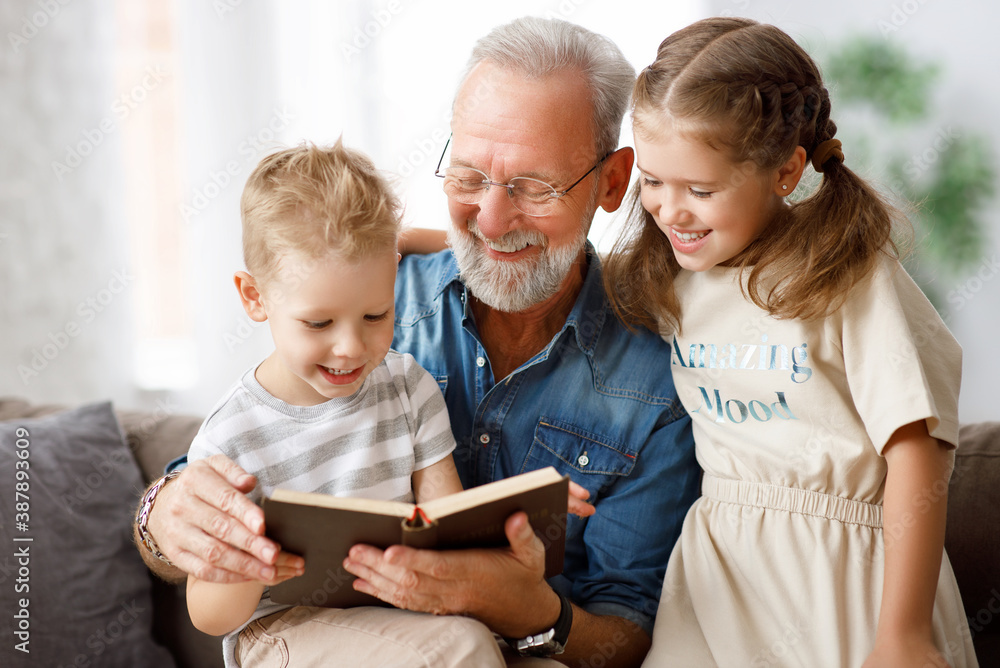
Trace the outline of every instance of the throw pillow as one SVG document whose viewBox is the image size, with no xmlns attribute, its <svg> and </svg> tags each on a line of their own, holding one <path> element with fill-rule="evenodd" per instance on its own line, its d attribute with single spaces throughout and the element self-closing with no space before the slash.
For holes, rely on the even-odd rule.
<svg viewBox="0 0 1000 668">
<path fill-rule="evenodd" d="M 103 402 L 40 418 L 0 422 L 0 598 L 4 623 L 0 624 L 0 666 L 169 668 L 175 665 L 168 652 L 151 639 L 152 610 L 150 577 L 131 540 L 132 513 L 142 492 L 141 474 L 124 440 L 110 403 Z"/>
</svg>

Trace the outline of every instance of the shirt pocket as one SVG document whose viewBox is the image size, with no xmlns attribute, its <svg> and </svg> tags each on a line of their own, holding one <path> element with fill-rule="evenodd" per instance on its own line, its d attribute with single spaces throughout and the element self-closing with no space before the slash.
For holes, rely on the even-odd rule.
<svg viewBox="0 0 1000 668">
<path fill-rule="evenodd" d="M 448 376 L 444 374 L 431 373 L 431 375 L 435 380 L 442 395 L 446 394 L 448 383 Z"/>
<path fill-rule="evenodd" d="M 623 443 L 606 435 L 563 421 L 550 419 L 542 416 L 537 424 L 532 445 L 520 472 L 553 466 L 561 473 L 570 474 L 572 480 L 586 488 L 591 494 L 589 501 L 594 502 L 602 491 L 630 474 L 635 465 L 635 454 L 628 451 Z"/>
</svg>

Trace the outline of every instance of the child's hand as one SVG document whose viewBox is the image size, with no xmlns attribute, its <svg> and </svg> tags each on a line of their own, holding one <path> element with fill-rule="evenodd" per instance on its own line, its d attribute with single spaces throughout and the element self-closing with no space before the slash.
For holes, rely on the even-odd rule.
<svg viewBox="0 0 1000 668">
<path fill-rule="evenodd" d="M 568 512 L 576 515 L 580 517 L 588 517 L 594 514 L 596 511 L 595 507 L 585 501 L 589 496 L 589 491 L 573 481 L 569 481 Z"/>
<path fill-rule="evenodd" d="M 861 668 L 911 668 L 915 666 L 933 666 L 937 668 L 951 668 L 929 638 L 900 638 L 895 641 L 880 642 L 876 639 L 876 646 Z"/>
<path fill-rule="evenodd" d="M 297 566 L 293 565 L 300 557 L 284 551 L 280 551 L 274 564 L 275 570 L 275 576 L 270 580 L 261 582 L 268 586 L 273 586 L 304 573 L 304 566 Z"/>
</svg>

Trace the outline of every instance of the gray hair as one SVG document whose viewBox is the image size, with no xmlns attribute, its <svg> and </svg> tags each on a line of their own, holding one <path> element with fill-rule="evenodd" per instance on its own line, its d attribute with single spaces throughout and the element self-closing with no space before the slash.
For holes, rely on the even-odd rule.
<svg viewBox="0 0 1000 668">
<path fill-rule="evenodd" d="M 488 61 L 506 69 L 533 77 L 541 77 L 562 69 L 576 69 L 583 73 L 592 94 L 594 138 L 598 159 L 617 149 L 622 123 L 636 75 L 633 66 L 627 61 L 619 48 L 610 39 L 563 20 L 534 17 L 522 17 L 492 30 L 489 34 L 477 41 L 459 86 L 459 90 L 475 66 L 484 61 Z"/>
</svg>

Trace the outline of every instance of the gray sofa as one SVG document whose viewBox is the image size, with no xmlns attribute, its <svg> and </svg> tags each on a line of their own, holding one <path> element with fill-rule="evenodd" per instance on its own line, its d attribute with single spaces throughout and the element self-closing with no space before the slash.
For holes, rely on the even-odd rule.
<svg viewBox="0 0 1000 668">
<path fill-rule="evenodd" d="M 1000 666 L 1000 530 L 1000 422 L 972 424 L 963 427 L 954 476 L 950 484 L 949 519 L 946 545 L 963 597 L 981 666 Z M 202 420 L 198 417 L 154 412 L 115 411 L 142 483 L 129 482 L 131 496 L 137 501 L 142 486 L 159 476 L 167 462 L 186 451 Z M 151 618 L 148 622 L 153 642 L 167 649 L 178 668 L 209 668 L 222 665 L 219 639 L 196 632 L 187 618 L 182 589 L 150 578 Z M 49 416 L 52 420 L 63 407 L 34 405 L 18 398 L 0 399 L 0 419 L 8 432 L 25 420 Z M 104 631 L 79 639 L 89 653 L 120 650 L 113 632 L 131 618 L 125 614 L 128 605 L 116 610 L 117 618 L 102 627 Z M 70 477 L 69 485 L 76 484 L 73 509 L 78 511 L 76 497 L 87 496 L 86 502 L 97 502 L 96 497 L 103 488 L 86 481 L 100 482 L 95 472 L 88 477 Z M 134 561 L 118 569 L 131 568 L 142 563 L 132 546 L 119 556 Z M 121 462 L 104 458 L 90 468 L 105 472 L 113 461 L 117 469 L 125 469 Z M 36 442 L 30 457 L 40 458 L 44 444 Z M 82 416 L 58 427 L 64 430 L 85 421 Z M 16 652 L 11 663 L 0 660 L 0 664 L 18 666 Z M 130 664 L 123 662 L 108 665 L 154 665 L 148 662 Z M 105 535 L 92 536 L 95 542 L 106 542 Z M 5 640 L 0 659 L 11 645 Z M 44 628 L 38 630 L 37 640 L 44 639 Z M 38 536 L 34 544 L 41 548 L 43 536 Z M 66 444 L 67 451 L 79 449 L 71 443 Z M 119 522 L 132 522 L 124 514 Z M 0 568 L 0 581 L 6 573 Z M 13 479 L 5 470 L 1 474 Z"/>
</svg>

